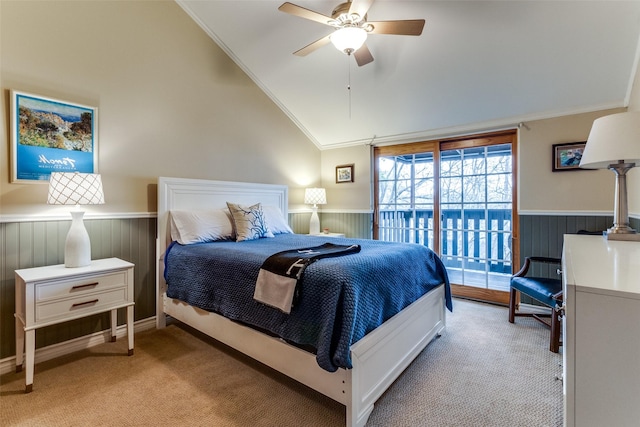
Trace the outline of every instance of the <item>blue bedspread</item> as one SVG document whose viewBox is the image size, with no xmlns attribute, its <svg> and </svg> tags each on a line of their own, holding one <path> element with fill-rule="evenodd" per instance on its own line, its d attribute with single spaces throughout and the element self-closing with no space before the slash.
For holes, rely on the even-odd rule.
<svg viewBox="0 0 640 427">
<path fill-rule="evenodd" d="M 275 237 L 241 242 L 225 241 L 187 245 L 171 244 L 165 256 L 165 278 L 168 285 L 167 296 L 206 310 L 218 313 L 230 319 L 261 328 L 300 345 L 314 347 L 319 367 L 331 372 L 340 367 L 351 369 L 350 346 L 433 288 L 445 283 L 446 307 L 452 311 L 452 305 L 448 277 L 444 266 L 436 254 L 425 246 L 416 244 L 394 243 L 360 239 L 340 239 L 290 234 L 280 234 Z M 327 242 L 362 245 L 360 253 L 318 260 L 306 269 L 301 284 L 298 304 L 287 314 L 253 300 L 253 295 L 260 266 L 271 255 L 280 251 L 319 245 Z"/>
</svg>

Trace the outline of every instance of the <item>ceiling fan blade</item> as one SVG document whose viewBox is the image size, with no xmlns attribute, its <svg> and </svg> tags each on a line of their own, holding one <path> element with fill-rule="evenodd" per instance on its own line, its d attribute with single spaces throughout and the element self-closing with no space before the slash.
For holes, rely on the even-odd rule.
<svg viewBox="0 0 640 427">
<path fill-rule="evenodd" d="M 373 57 L 366 44 L 363 44 L 358 50 L 353 53 L 353 54 L 358 66 L 363 66 L 373 61 Z"/>
<path fill-rule="evenodd" d="M 373 30 L 369 32 L 372 34 L 383 34 L 406 35 L 410 35 L 417 36 L 421 35 L 425 23 L 425 19 L 420 19 L 416 20 L 408 20 L 384 21 L 368 22 L 368 24 L 373 25 Z"/>
<path fill-rule="evenodd" d="M 372 4 L 374 0 L 352 0 L 351 5 L 349 10 L 349 14 L 357 13 L 361 18 L 364 18 Z"/>
<path fill-rule="evenodd" d="M 277 9 L 283 12 L 314 21 L 318 22 L 322 24 L 329 25 L 328 22 L 332 20 L 332 18 L 294 4 L 287 2 L 285 2 Z"/>
<path fill-rule="evenodd" d="M 315 41 L 293 53 L 294 55 L 301 56 L 305 56 L 330 42 L 330 34 Z"/>
</svg>

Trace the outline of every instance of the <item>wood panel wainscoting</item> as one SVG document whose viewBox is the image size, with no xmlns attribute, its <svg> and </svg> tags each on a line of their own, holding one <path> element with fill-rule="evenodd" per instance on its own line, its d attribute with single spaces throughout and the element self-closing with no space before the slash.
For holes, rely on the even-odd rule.
<svg viewBox="0 0 640 427">
<path fill-rule="evenodd" d="M 9 367 L 15 356 L 14 304 L 15 300 L 15 270 L 59 263 L 64 261 L 64 242 L 71 220 L 66 220 L 35 221 L 0 221 L 0 337 L 0 362 Z M 84 221 L 92 243 L 92 259 L 116 257 L 135 263 L 135 322 L 155 318 L 155 246 L 156 218 L 151 213 L 144 218 L 88 219 Z M 519 216 L 521 233 L 520 248 L 522 257 L 533 255 L 560 257 L 562 248 L 562 235 L 583 229 L 592 230 L 607 228 L 612 222 L 612 216 L 524 214 Z M 37 330 L 37 347 L 41 348 L 110 329 L 109 314 L 95 316 Z M 326 212 L 320 214 L 322 225 L 327 224 L 332 231 L 345 233 L 348 237 L 371 238 L 372 213 L 352 213 Z M 309 213 L 290 213 L 289 222 L 296 233 L 308 233 Z M 640 218 L 631 217 L 632 228 L 640 229 Z M 123 310 L 118 316 L 118 325 L 124 325 L 126 318 Z M 484 299 L 483 292 L 472 293 L 473 298 Z"/>
<path fill-rule="evenodd" d="M 557 258 L 561 258 L 562 254 L 563 240 L 565 234 L 574 234 L 581 230 L 592 231 L 600 231 L 609 228 L 613 223 L 613 215 L 575 214 L 531 213 L 524 214 L 520 213 L 520 247 L 521 259 L 530 256 L 539 256 Z M 531 267 L 530 274 L 533 276 L 558 278 L 556 267 L 544 264 L 536 263 Z M 522 295 L 522 303 L 538 305 L 536 301 L 525 295 Z M 640 218 L 630 218 L 631 226 L 637 229 L 640 224 Z"/>
<path fill-rule="evenodd" d="M 520 259 L 530 256 L 539 256 L 560 258 L 562 254 L 563 236 L 567 234 L 574 234 L 581 230 L 592 231 L 605 230 L 613 224 L 613 217 L 609 215 L 577 214 L 573 215 L 565 214 L 528 213 L 519 215 L 520 243 Z M 492 300 L 500 304 L 508 305 L 508 293 L 504 294 L 481 288 L 465 287 L 465 297 L 483 301 Z M 552 277 L 558 278 L 556 268 L 545 265 L 533 265 L 530 273 L 535 276 Z M 525 295 L 522 295 L 521 302 L 526 304 L 539 305 L 536 301 Z M 640 218 L 630 218 L 631 227 L 640 230 Z M 452 284 L 451 288 L 454 295 L 459 295 L 459 285 Z M 514 267 L 517 271 L 520 266 Z"/>
<path fill-rule="evenodd" d="M 49 265 L 62 264 L 64 260 L 64 244 L 71 221 L 70 217 L 69 220 L 45 220 L 13 222 L 0 222 L 0 337 L 0 359 L 3 371 L 9 364 L 6 360 L 15 358 L 15 270 Z M 92 249 L 92 260 L 115 257 L 131 262 L 136 266 L 134 274 L 135 318 L 136 322 L 155 317 L 155 248 L 156 218 L 151 213 L 144 217 L 108 219 L 85 219 L 84 223 L 90 237 Z M 111 330 L 110 313 L 101 313 L 84 318 L 42 328 L 36 331 L 36 353 L 44 347 L 55 348 L 58 344 L 71 340 L 94 335 L 99 332 Z M 126 309 L 118 309 L 117 324 L 123 326 L 126 322 Z"/>
<path fill-rule="evenodd" d="M 0 338 L 0 373 L 11 371 L 15 354 L 15 270 L 64 263 L 64 244 L 71 220 L 41 219 L 30 221 L 15 221 L 0 217 Z M 155 282 L 156 218 L 154 213 L 142 214 L 133 214 L 129 217 L 91 219 L 86 217 L 84 222 L 92 244 L 92 259 L 117 257 L 135 264 L 134 290 L 135 298 L 135 322 L 144 322 L 150 319 L 155 326 Z M 109 313 L 104 313 L 36 330 L 37 351 L 46 347 L 50 349 L 70 340 L 91 336 L 111 328 Z M 371 213 L 321 213 L 322 224 L 337 232 L 344 232 L 348 237 L 370 238 Z M 295 213 L 289 215 L 289 222 L 296 233 L 308 233 L 309 213 Z M 118 310 L 118 326 L 126 323 L 126 310 Z"/>
</svg>

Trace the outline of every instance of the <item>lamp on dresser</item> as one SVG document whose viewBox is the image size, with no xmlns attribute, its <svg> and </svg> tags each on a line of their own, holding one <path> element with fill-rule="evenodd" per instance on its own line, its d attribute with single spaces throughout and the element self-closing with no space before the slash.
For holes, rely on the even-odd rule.
<svg viewBox="0 0 640 427">
<path fill-rule="evenodd" d="M 319 218 L 317 212 L 317 204 L 326 204 L 326 192 L 324 188 L 307 188 L 305 191 L 305 198 L 304 200 L 305 204 L 313 204 L 311 217 L 310 222 L 309 234 L 320 234 L 320 225 Z"/>
<path fill-rule="evenodd" d="M 640 241 L 640 234 L 634 229 L 630 227 L 628 212 L 626 175 L 628 171 L 640 163 L 640 112 L 625 112 L 602 117 L 595 120 L 588 138 L 580 163 L 580 168 L 593 169 L 610 169 L 615 173 L 616 177 L 614 209 L 614 225 L 604 233 L 608 240 L 629 240 Z"/>
<path fill-rule="evenodd" d="M 64 261 L 65 267 L 83 267 L 91 264 L 91 249 L 89 236 L 83 222 L 84 211 L 80 210 L 79 205 L 104 204 L 104 196 L 101 178 L 100 174 L 82 173 L 75 172 L 69 173 L 53 172 L 50 177 L 47 203 L 57 205 L 76 205 L 76 209 L 71 211 L 72 223 L 65 241 Z"/>
</svg>

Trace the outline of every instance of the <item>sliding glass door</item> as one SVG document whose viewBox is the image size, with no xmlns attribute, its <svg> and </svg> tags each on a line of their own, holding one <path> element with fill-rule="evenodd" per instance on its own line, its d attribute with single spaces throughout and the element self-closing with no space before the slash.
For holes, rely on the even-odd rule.
<svg viewBox="0 0 640 427">
<path fill-rule="evenodd" d="M 381 240 L 417 243 L 426 245 L 439 253 L 448 270 L 455 294 L 491 301 L 506 302 L 513 262 L 517 262 L 517 219 L 514 215 L 515 199 L 515 131 L 446 141 L 437 141 L 388 147 L 375 148 L 375 200 L 374 237 Z"/>
<path fill-rule="evenodd" d="M 430 247 L 434 247 L 434 240 L 435 226 L 434 222 L 435 190 L 434 152 L 420 152 L 422 153 L 381 156 L 377 161 L 378 177 L 378 198 L 376 238 L 380 240 L 417 243 Z"/>
<path fill-rule="evenodd" d="M 483 289 L 509 291 L 509 280 L 512 270 L 511 238 L 512 234 L 512 159 L 510 143 L 490 146 L 446 150 L 441 152 L 441 172 L 440 176 L 442 232 L 441 256 L 448 269 L 451 282 Z"/>
</svg>

